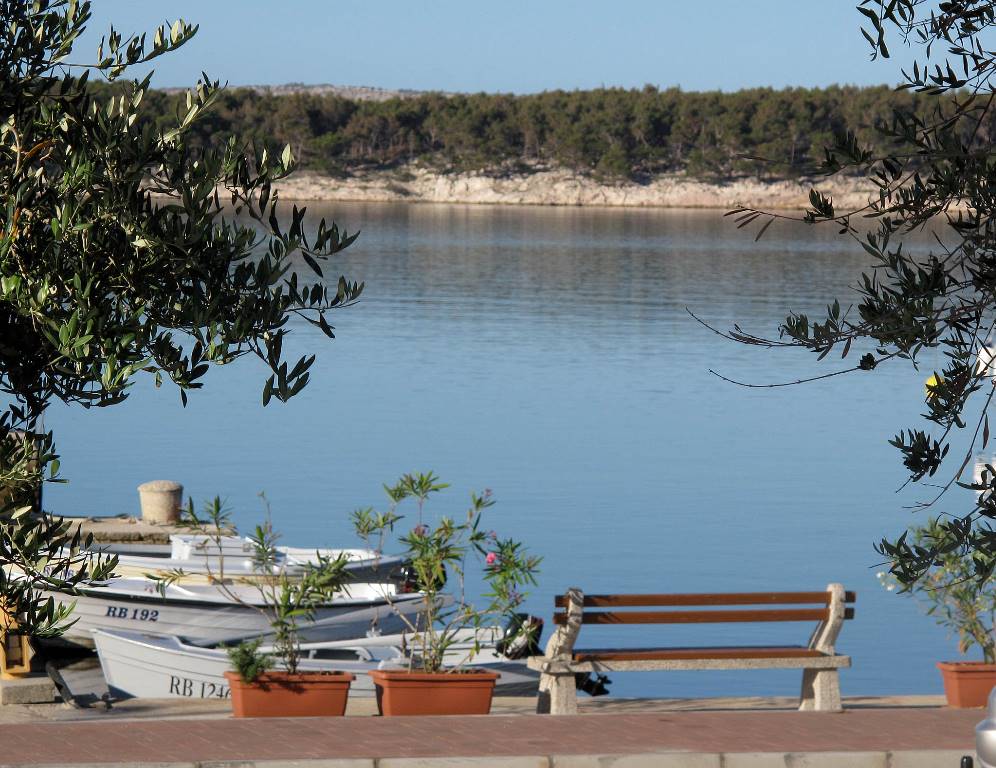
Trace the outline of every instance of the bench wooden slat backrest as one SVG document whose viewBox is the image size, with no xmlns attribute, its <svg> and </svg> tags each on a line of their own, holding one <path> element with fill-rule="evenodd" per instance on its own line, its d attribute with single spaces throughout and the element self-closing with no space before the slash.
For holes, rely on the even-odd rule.
<svg viewBox="0 0 996 768">
<path fill-rule="evenodd" d="M 586 607 L 616 607 L 681 606 L 799 604 L 830 604 L 832 596 L 829 591 L 724 593 L 654 594 L 584 595 L 582 604 Z M 555 608 L 565 608 L 568 602 L 568 595 L 559 595 L 554 598 Z M 856 593 L 847 590 L 844 594 L 844 602 L 853 603 L 856 599 Z"/>
<path fill-rule="evenodd" d="M 818 609 L 744 610 L 676 611 L 635 611 L 617 612 L 611 611 L 583 612 L 582 624 L 667 624 L 755 622 L 818 621 L 827 621 L 830 616 L 829 608 Z M 568 614 L 554 614 L 554 623 L 561 625 L 568 623 Z M 846 608 L 844 618 L 853 618 L 854 608 Z"/>
<path fill-rule="evenodd" d="M 843 621 L 854 617 L 854 609 L 845 605 L 856 601 L 856 593 L 845 591 L 841 584 L 830 584 L 824 592 L 719 593 L 677 594 L 584 595 L 580 589 L 574 588 L 555 598 L 555 606 L 564 610 L 554 614 L 554 622 L 558 627 L 549 640 L 546 651 L 547 658 L 570 656 L 582 624 L 690 624 L 707 623 L 816 621 L 817 625 L 812 634 L 808 645 L 810 649 L 832 655 Z M 735 605 L 782 605 L 795 606 L 804 604 L 825 606 L 817 608 L 784 608 L 730 609 L 650 611 L 585 610 L 586 607 L 597 608 L 726 606 Z"/>
</svg>

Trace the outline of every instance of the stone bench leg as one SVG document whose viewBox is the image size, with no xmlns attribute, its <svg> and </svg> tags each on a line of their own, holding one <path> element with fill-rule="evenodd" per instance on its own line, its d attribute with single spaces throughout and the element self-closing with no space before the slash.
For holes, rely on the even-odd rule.
<svg viewBox="0 0 996 768">
<path fill-rule="evenodd" d="M 837 712 L 842 711 L 839 683 L 839 674 L 837 669 L 804 669 L 803 674 L 799 711 L 826 711 Z"/>
<path fill-rule="evenodd" d="M 540 678 L 536 714 L 571 715 L 578 713 L 577 704 L 575 677 L 573 673 L 563 674 L 549 674 L 543 673 Z"/>
</svg>

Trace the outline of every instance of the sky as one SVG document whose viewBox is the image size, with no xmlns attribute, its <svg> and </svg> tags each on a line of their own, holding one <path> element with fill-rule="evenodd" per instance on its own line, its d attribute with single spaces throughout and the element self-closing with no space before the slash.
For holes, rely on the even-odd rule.
<svg viewBox="0 0 996 768">
<path fill-rule="evenodd" d="M 573 0 L 504 0 L 500 3 L 477 0 L 174 0 L 165 3 L 129 0 L 93 0 L 91 25 L 75 50 L 74 59 L 91 53 L 111 23 L 121 32 L 151 32 L 158 23 L 179 17 L 201 27 L 196 37 L 179 51 L 156 60 L 154 85 L 161 87 L 191 86 L 202 72 L 232 85 L 296 83 L 358 85 L 395 89 L 529 93 L 553 89 L 584 89 L 602 86 L 678 86 L 687 91 L 716 90 L 731 91 L 749 87 L 825 86 L 836 83 L 864 85 L 899 82 L 899 65 L 895 59 L 870 62 L 854 0 Z"/>
</svg>

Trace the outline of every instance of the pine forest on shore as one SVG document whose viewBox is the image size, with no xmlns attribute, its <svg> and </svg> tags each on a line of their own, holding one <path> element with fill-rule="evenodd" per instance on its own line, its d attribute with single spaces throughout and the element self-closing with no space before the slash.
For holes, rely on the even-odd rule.
<svg viewBox="0 0 996 768">
<path fill-rule="evenodd" d="M 925 96 L 884 86 L 774 89 L 762 88 L 731 92 L 687 92 L 648 86 L 640 90 L 608 89 L 545 92 L 531 95 L 418 93 L 380 99 L 349 99 L 320 88 L 297 88 L 284 95 L 270 89 L 231 87 L 222 94 L 216 106 L 194 128 L 200 143 L 217 146 L 233 134 L 267 147 L 290 145 L 302 170 L 338 177 L 369 171 L 405 168 L 415 163 L 439 173 L 527 173 L 539 168 L 567 169 L 603 182 L 648 180 L 659 174 L 678 173 L 706 181 L 742 178 L 763 181 L 798 178 L 815 172 L 834 136 L 852 131 L 861 145 L 880 145 L 876 121 L 890 121 L 894 108 L 916 109 L 924 104 Z M 143 119 L 169 123 L 186 109 L 182 90 L 152 90 L 143 106 Z M 989 143 L 996 127 L 990 118 L 979 130 L 976 140 Z"/>
</svg>

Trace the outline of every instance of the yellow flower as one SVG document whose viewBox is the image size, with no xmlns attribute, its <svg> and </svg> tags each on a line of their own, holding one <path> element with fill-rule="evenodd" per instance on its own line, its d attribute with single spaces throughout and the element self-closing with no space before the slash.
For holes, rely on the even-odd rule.
<svg viewBox="0 0 996 768">
<path fill-rule="evenodd" d="M 934 390 L 944 382 L 943 378 L 934 373 L 925 381 L 925 387 L 926 397 L 929 399 L 938 395 Z"/>
</svg>

